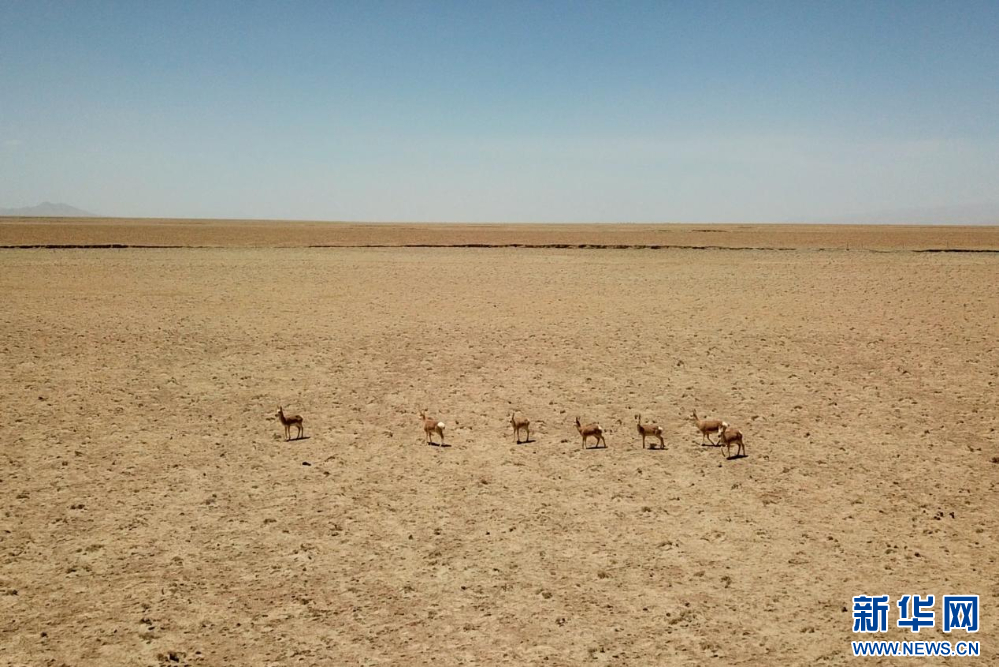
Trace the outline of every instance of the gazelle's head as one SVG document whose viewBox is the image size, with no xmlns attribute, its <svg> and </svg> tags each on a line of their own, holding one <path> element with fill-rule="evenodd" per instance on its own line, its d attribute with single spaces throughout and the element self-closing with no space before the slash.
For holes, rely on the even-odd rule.
<svg viewBox="0 0 999 667">
<path fill-rule="evenodd" d="M 582 426 L 581 425 L 580 418 L 577 416 L 575 419 L 575 425 L 578 427 Z"/>
<path fill-rule="evenodd" d="M 724 433 L 729 426 L 728 422 L 723 421 L 720 427 L 720 432 Z"/>
</svg>

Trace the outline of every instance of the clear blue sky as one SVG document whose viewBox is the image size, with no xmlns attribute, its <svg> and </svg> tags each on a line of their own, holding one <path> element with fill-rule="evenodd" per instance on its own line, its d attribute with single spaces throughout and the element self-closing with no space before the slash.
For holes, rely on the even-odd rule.
<svg viewBox="0 0 999 667">
<path fill-rule="evenodd" d="M 999 224 L 999 2 L 417 2 L 59 2 L 0 0 L 0 208 L 59 200 L 104 215 L 139 216 L 445 221 L 821 221 L 914 211 L 994 211 Z"/>
</svg>

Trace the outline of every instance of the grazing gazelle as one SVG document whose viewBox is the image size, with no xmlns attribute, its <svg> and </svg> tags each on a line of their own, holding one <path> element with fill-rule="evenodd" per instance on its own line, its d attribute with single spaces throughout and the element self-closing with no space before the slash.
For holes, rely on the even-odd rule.
<svg viewBox="0 0 999 667">
<path fill-rule="evenodd" d="M 642 424 L 641 415 L 639 414 L 635 416 L 635 417 L 639 434 L 642 436 L 642 445 L 644 450 L 646 447 L 646 438 L 651 436 L 659 439 L 661 449 L 665 448 L 663 437 L 663 428 L 653 423 Z"/>
<path fill-rule="evenodd" d="M 525 417 L 517 417 L 515 412 L 511 414 L 510 421 L 515 431 L 516 443 L 521 444 L 520 436 L 520 432 L 522 429 L 526 430 L 526 442 L 530 442 L 530 420 Z"/>
<path fill-rule="evenodd" d="M 603 436 L 603 429 L 596 423 L 590 423 L 582 426 L 578 415 L 575 420 L 575 424 L 578 431 L 582 437 L 582 445 L 585 450 L 588 437 L 592 437 L 596 439 L 596 444 L 598 447 L 602 441 L 605 447 L 607 446 Z"/>
<path fill-rule="evenodd" d="M 711 445 L 715 445 L 718 444 L 711 440 L 709 434 L 718 432 L 722 424 L 722 420 L 712 419 L 702 419 L 698 418 L 695 411 L 692 412 L 692 417 L 698 430 L 702 433 L 702 446 L 706 438 Z"/>
<path fill-rule="evenodd" d="M 423 427 L 426 435 L 428 444 L 437 444 L 433 442 L 432 435 L 434 433 L 438 434 L 441 440 L 440 445 L 444 446 L 444 435 L 445 423 L 434 419 L 426 418 L 426 410 L 420 412 L 420 416 L 423 423 Z"/>
<path fill-rule="evenodd" d="M 280 406 L 276 414 L 279 420 L 284 427 L 286 437 L 286 441 L 290 441 L 290 429 L 293 424 L 297 429 L 297 434 L 296 439 L 302 438 L 304 434 L 303 418 L 299 415 L 286 416 L 283 411 L 283 407 Z"/>
<path fill-rule="evenodd" d="M 731 427 L 728 423 L 723 421 L 720 428 L 719 435 L 719 443 L 726 447 L 726 458 L 731 459 L 731 447 L 733 443 L 737 443 L 737 448 L 736 459 L 740 456 L 746 456 L 742 433 L 736 428 Z"/>
</svg>

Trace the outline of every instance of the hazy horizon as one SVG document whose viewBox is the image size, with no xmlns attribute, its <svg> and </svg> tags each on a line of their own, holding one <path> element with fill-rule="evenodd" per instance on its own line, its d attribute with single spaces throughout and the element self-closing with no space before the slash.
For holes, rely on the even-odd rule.
<svg viewBox="0 0 999 667">
<path fill-rule="evenodd" d="M 999 3 L 948 5 L 930 2 L 813 4 L 777 3 L 431 3 L 168 4 L 37 2 L 0 5 L 0 208 L 32 207 L 41 202 L 64 202 L 100 216 L 333 221 L 516 222 L 999 224 Z"/>
</svg>

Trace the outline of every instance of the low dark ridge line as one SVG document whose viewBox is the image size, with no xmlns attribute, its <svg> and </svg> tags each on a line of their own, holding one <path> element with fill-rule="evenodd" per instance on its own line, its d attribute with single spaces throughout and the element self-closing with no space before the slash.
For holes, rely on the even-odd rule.
<svg viewBox="0 0 999 667">
<path fill-rule="evenodd" d="M 604 250 L 608 249 L 631 250 L 651 249 L 653 250 L 670 249 L 717 250 L 774 250 L 778 251 L 811 250 L 811 249 L 787 247 L 754 247 L 702 245 L 642 244 L 570 244 L 564 243 L 542 244 L 524 244 L 520 243 L 498 244 L 489 244 L 470 243 L 466 244 L 362 244 L 344 245 L 322 244 L 304 246 L 310 248 L 471 248 L 500 249 L 509 248 L 532 249 L 591 249 Z M 837 250 L 833 249 L 819 248 L 819 250 Z"/>
<path fill-rule="evenodd" d="M 107 244 L 42 244 L 0 245 L 0 250 L 37 249 L 283 249 L 306 248 L 439 248 L 501 249 L 506 248 L 537 249 L 652 250 L 674 249 L 693 250 L 770 251 L 805 251 L 822 252 L 845 251 L 862 251 L 878 253 L 912 252 L 917 253 L 999 253 L 997 249 L 962 248 L 884 249 L 860 248 L 830 248 L 826 247 L 812 248 L 748 246 L 657 244 L 571 244 L 566 243 L 534 244 L 515 243 L 503 244 L 472 243 L 460 244 L 315 244 L 296 246 L 221 246 L 199 245 L 152 245 L 111 243 Z"/>
<path fill-rule="evenodd" d="M 23 249 L 195 249 L 202 248 L 223 247 L 221 246 L 201 246 L 179 245 L 137 245 L 113 243 L 111 244 L 40 244 L 6 245 L 0 246 L 0 249 L 8 250 Z"/>
<path fill-rule="evenodd" d="M 921 249 L 913 250 L 913 252 L 928 253 L 999 253 L 999 250 L 991 249 L 979 249 L 957 248 L 929 248 L 925 249 Z"/>
</svg>

